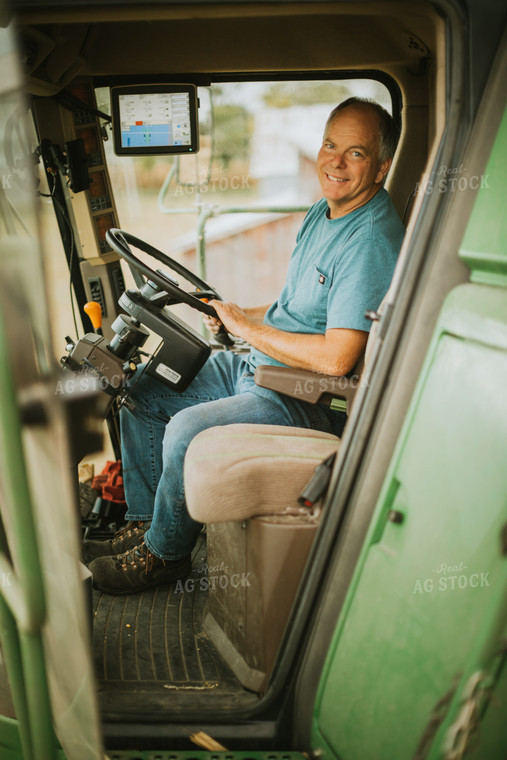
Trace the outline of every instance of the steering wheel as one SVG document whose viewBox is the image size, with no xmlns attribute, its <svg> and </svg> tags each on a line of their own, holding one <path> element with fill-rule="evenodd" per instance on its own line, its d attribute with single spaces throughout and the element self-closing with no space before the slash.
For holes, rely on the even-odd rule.
<svg viewBox="0 0 507 760">
<path fill-rule="evenodd" d="M 135 276 L 136 272 L 148 279 L 178 302 L 185 303 L 197 310 L 210 316 L 217 318 L 216 310 L 202 299 L 212 298 L 222 300 L 220 296 L 215 289 L 181 264 L 144 241 L 131 234 L 116 228 L 111 228 L 106 233 L 106 240 L 113 250 L 121 256 L 129 265 Z M 176 281 L 170 278 L 159 270 L 156 271 L 142 262 L 131 250 L 130 244 L 152 257 L 196 286 L 197 290 L 193 292 L 188 292 L 182 289 Z M 235 344 L 222 324 L 219 333 L 215 336 L 218 342 L 229 346 Z M 136 277 L 136 284 L 139 284 Z"/>
</svg>

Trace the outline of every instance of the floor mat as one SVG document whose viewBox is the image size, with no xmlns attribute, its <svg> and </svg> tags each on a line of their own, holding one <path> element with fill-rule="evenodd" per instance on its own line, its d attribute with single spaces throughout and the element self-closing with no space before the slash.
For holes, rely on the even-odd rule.
<svg viewBox="0 0 507 760">
<path fill-rule="evenodd" d="M 135 694 L 135 709 L 139 711 L 139 696 L 142 692 L 144 709 L 167 709 L 168 696 L 171 695 L 171 707 L 203 703 L 197 696 L 214 693 L 214 704 L 218 695 L 229 698 L 247 694 L 218 654 L 202 629 L 202 619 L 207 597 L 205 535 L 201 534 L 193 555 L 192 572 L 187 580 L 171 585 L 158 587 L 127 596 L 112 596 L 93 590 L 94 621 L 93 626 L 93 645 L 96 673 L 99 683 L 99 693 L 103 707 L 127 709 L 131 699 Z M 252 693 L 246 701 L 251 702 Z"/>
</svg>

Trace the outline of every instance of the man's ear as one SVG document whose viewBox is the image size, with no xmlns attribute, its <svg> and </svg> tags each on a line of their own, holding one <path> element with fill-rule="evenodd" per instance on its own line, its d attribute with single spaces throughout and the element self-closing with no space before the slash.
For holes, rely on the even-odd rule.
<svg viewBox="0 0 507 760">
<path fill-rule="evenodd" d="M 380 163 L 377 174 L 375 179 L 375 183 L 383 183 L 392 163 L 392 159 L 390 158 Z"/>
</svg>

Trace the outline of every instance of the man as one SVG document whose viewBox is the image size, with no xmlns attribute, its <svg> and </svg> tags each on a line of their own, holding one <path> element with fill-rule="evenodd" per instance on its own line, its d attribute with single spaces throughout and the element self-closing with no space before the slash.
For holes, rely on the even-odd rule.
<svg viewBox="0 0 507 760">
<path fill-rule="evenodd" d="M 234 423 L 264 423 L 312 428 L 341 435 L 346 416 L 323 405 L 311 405 L 256 386 L 252 375 L 258 364 L 286 365 L 336 376 L 346 375 L 353 369 L 365 348 L 369 327 L 363 312 L 378 307 L 389 286 L 404 231 L 383 184 L 396 147 L 396 130 L 392 118 L 379 105 L 351 97 L 333 110 L 326 124 L 323 143 L 316 162 L 323 196 L 308 212 L 300 230 L 283 291 L 272 306 L 242 310 L 237 304 L 211 301 L 219 318 L 205 320 L 213 332 L 222 322 L 230 333 L 245 339 L 252 347 L 247 357 L 229 352 L 216 352 L 183 394 L 176 393 L 160 382 L 144 374 L 134 391 L 135 410 L 122 409 L 121 417 L 123 473 L 126 493 L 128 526 L 108 542 L 85 542 L 85 549 L 96 586 L 108 593 L 129 593 L 185 577 L 191 571 L 190 555 L 201 528 L 187 513 L 183 488 L 183 462 L 188 445 L 197 433 L 212 426 Z"/>
</svg>

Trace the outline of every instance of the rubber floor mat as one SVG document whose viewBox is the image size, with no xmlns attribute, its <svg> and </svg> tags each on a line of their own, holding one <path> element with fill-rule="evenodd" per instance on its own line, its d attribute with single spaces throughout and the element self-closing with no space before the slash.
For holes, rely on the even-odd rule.
<svg viewBox="0 0 507 760">
<path fill-rule="evenodd" d="M 99 684 L 99 692 L 110 697 L 109 702 L 119 707 L 130 694 L 143 692 L 144 707 L 162 707 L 169 693 L 173 698 L 178 695 L 202 692 L 229 693 L 243 690 L 230 670 L 218 654 L 202 629 L 202 621 L 207 595 L 206 568 L 206 538 L 202 533 L 193 554 L 192 572 L 187 580 L 171 585 L 165 585 L 127 596 L 112 596 L 93 590 L 93 647 L 96 673 Z"/>
</svg>

